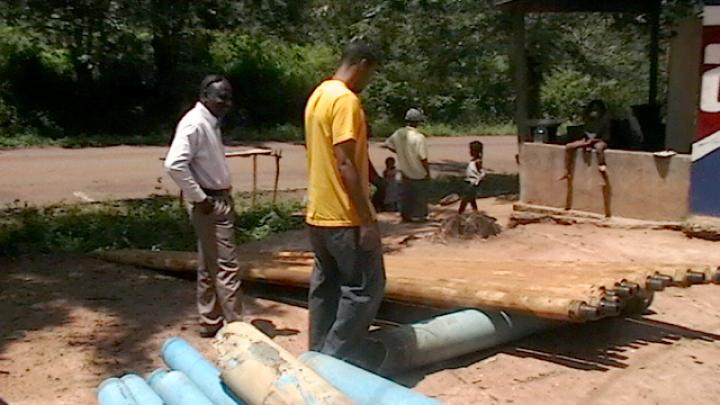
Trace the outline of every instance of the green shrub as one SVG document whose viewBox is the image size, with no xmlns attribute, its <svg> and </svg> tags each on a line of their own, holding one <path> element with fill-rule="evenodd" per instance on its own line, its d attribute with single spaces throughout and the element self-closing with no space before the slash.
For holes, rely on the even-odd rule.
<svg viewBox="0 0 720 405">
<path fill-rule="evenodd" d="M 231 80 L 235 95 L 246 125 L 255 126 L 263 126 L 289 122 L 297 126 L 302 122 L 302 115 L 305 102 L 315 85 L 328 75 L 336 59 L 331 48 L 319 45 L 294 45 L 271 39 L 265 39 L 237 33 L 220 33 L 215 35 L 210 50 L 213 64 Z"/>
<path fill-rule="evenodd" d="M 34 207 L 14 206 L 0 212 L 0 255 L 18 255 L 23 254 L 69 252 L 83 253 L 98 249 L 114 249 L 127 248 L 173 250 L 195 250 L 195 238 L 184 207 L 179 202 L 177 198 L 167 197 L 159 197 L 140 200 L 131 200 L 108 203 L 70 205 L 60 205 L 42 208 Z M 299 208 L 296 204 L 282 204 L 275 206 L 265 203 L 250 209 L 245 208 L 245 199 L 238 198 L 236 229 L 238 240 L 242 242 L 261 239 L 274 233 L 299 228 L 302 222 L 290 215 Z"/>
<path fill-rule="evenodd" d="M 582 110 L 589 101 L 595 99 L 603 99 L 612 109 L 621 106 L 625 108 L 641 101 L 638 97 L 641 92 L 632 86 L 614 79 L 600 79 L 570 68 L 560 68 L 553 71 L 545 80 L 541 93 L 542 106 L 546 115 L 559 118 L 577 121 Z"/>
</svg>

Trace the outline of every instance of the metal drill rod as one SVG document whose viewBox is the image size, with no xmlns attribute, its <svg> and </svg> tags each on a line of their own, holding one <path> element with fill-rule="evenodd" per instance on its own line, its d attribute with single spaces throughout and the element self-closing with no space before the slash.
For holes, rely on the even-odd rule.
<svg viewBox="0 0 720 405">
<path fill-rule="evenodd" d="M 664 280 L 651 277 L 648 277 L 646 281 L 646 288 L 651 291 L 662 291 L 664 290 L 666 286 L 666 282 Z"/>
<path fill-rule="evenodd" d="M 614 302 L 604 299 L 600 300 L 600 312 L 605 316 L 616 316 L 620 314 L 622 307 L 619 303 Z"/>
<path fill-rule="evenodd" d="M 631 296 L 634 295 L 632 289 L 628 287 L 622 286 L 616 286 L 611 290 L 614 294 L 615 295 L 619 297 L 626 298 Z"/>
<path fill-rule="evenodd" d="M 675 285 L 677 284 L 672 276 L 667 275 L 658 273 L 657 273 L 651 277 L 662 280 L 666 283 L 666 287 Z"/>
<path fill-rule="evenodd" d="M 620 304 L 624 298 L 619 295 L 613 290 L 611 290 L 606 292 L 606 294 L 601 298 L 612 302 Z"/>
<path fill-rule="evenodd" d="M 628 288 L 631 290 L 631 294 L 633 295 L 637 294 L 640 290 L 640 288 L 639 284 L 632 282 L 627 281 L 623 281 L 620 286 Z"/>
<path fill-rule="evenodd" d="M 712 278 L 712 282 L 716 284 L 720 284 L 720 267 L 713 273 Z"/>
<path fill-rule="evenodd" d="M 586 304 L 587 303 L 581 303 L 577 309 L 577 314 L 580 320 L 592 321 L 601 318 L 601 312 L 599 308 L 595 306 Z"/>
<path fill-rule="evenodd" d="M 705 274 L 703 273 L 692 271 L 688 271 L 686 274 L 685 279 L 687 283 L 692 284 L 700 284 L 705 282 Z"/>
</svg>

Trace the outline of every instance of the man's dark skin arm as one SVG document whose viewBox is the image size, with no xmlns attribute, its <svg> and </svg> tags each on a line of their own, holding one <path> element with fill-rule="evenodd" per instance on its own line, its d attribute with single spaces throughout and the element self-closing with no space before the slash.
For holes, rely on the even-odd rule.
<svg viewBox="0 0 720 405">
<path fill-rule="evenodd" d="M 371 247 L 367 245 L 380 238 L 376 222 L 373 217 L 369 198 L 363 192 L 362 180 L 358 173 L 355 165 L 351 158 L 354 154 L 357 144 L 353 139 L 334 146 L 334 154 L 336 159 L 336 163 L 346 189 L 361 221 L 360 236 L 360 242 L 362 246 Z"/>
</svg>

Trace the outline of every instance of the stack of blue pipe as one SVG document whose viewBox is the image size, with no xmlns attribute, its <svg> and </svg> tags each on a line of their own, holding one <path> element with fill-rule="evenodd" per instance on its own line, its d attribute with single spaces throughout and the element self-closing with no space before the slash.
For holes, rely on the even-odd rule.
<svg viewBox="0 0 720 405">
<path fill-rule="evenodd" d="M 129 374 L 119 378 L 109 378 L 101 383 L 98 390 L 98 400 L 100 405 L 229 405 L 244 404 L 222 382 L 219 370 L 186 341 L 174 336 L 166 342 L 162 349 L 162 358 L 169 369 L 158 369 L 151 373 L 146 380 L 134 374 Z M 393 382 L 334 358 L 319 353 L 307 352 L 299 359 L 359 405 L 436 405 L 440 403 Z"/>
</svg>

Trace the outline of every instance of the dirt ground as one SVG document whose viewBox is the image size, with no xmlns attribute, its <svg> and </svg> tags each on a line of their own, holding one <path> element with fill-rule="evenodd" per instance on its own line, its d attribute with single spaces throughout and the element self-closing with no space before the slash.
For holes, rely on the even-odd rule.
<svg viewBox="0 0 720 405">
<path fill-rule="evenodd" d="M 212 360 L 215 356 L 209 341 L 195 337 L 194 282 L 146 270 L 106 263 L 83 257 L 45 256 L 0 260 L 0 397 L 11 404 L 94 404 L 97 384 L 105 378 L 131 371 L 146 373 L 162 365 L 159 348 L 167 337 L 184 336 Z M 689 289 L 669 289 L 657 295 L 650 311 L 640 318 L 616 319 L 554 329 L 496 349 L 477 353 L 397 377 L 397 381 L 448 404 L 506 403 L 523 404 L 715 404 L 720 396 L 720 386 L 715 384 L 720 367 L 720 286 L 702 286 Z M 720 263 L 718 243 L 688 239 L 679 232 L 607 229 L 587 225 L 567 226 L 542 224 L 517 227 L 491 239 L 440 245 L 417 239 L 396 254 L 410 255 L 421 249 L 424 255 L 450 255 L 481 260 L 535 260 Z M 248 315 L 283 347 L 298 355 L 307 349 L 307 312 L 301 308 L 261 299 L 247 299 Z M 294 232 L 247 246 L 242 249 L 300 248 L 305 244 L 303 232 Z M 394 216 L 383 215 L 388 245 L 420 230 L 396 223 Z M 510 202 L 485 199 L 480 206 L 505 225 L 511 210 Z"/>
<path fill-rule="evenodd" d="M 143 198 L 152 194 L 177 193 L 177 188 L 164 171 L 160 160 L 167 152 L 167 147 L 147 147 L 116 146 L 118 147 L 74 149 L 50 148 L 40 148 L 9 150 L 0 150 L 0 171 L 3 175 L 3 180 L 0 184 L 0 206 L 18 201 L 39 204 L 55 203 L 59 201 L 74 202 L 84 202 L 131 198 Z M 517 173 L 517 167 L 514 157 L 517 152 L 516 138 L 511 136 L 483 136 L 475 137 L 428 138 L 433 174 L 443 173 L 445 166 L 468 161 L 467 145 L 471 140 L 480 139 L 485 143 L 485 168 L 491 171 L 506 173 Z M 259 146 L 283 151 L 279 188 L 283 190 L 305 188 L 307 180 L 305 148 L 301 145 L 286 143 L 269 142 L 243 145 L 247 147 Z M 233 188 L 237 191 L 250 191 L 252 187 L 252 163 L 250 158 L 231 158 L 229 163 L 233 178 Z M 258 157 L 258 188 L 270 191 L 273 186 L 275 167 L 274 159 L 269 157 Z M 372 142 L 370 152 L 374 165 L 381 171 L 390 152 L 380 148 L 380 143 Z M 228 147 L 229 150 L 243 147 Z"/>
</svg>

